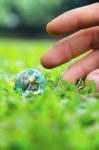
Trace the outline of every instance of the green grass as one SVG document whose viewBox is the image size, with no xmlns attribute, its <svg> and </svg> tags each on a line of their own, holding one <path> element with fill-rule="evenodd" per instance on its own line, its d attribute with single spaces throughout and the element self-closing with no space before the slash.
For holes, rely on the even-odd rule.
<svg viewBox="0 0 99 150">
<path fill-rule="evenodd" d="M 81 150 L 98 150 L 99 148 L 99 94 L 95 92 L 95 87 L 94 83 L 90 83 L 88 88 L 82 88 L 82 83 L 79 84 L 78 88 L 72 84 L 64 82 L 59 76 L 68 65 L 68 64 L 53 70 L 45 70 L 40 64 L 39 60 L 44 51 L 53 44 L 53 41 L 41 40 L 16 40 L 0 39 L 0 150 L 6 149 L 19 150 Z M 31 98 L 27 98 L 23 97 L 19 94 L 15 93 L 11 85 L 11 81 L 15 80 L 17 74 L 24 69 L 28 68 L 34 68 L 40 70 L 44 75 L 46 79 L 46 86 L 45 93 L 42 95 L 35 96 Z"/>
</svg>

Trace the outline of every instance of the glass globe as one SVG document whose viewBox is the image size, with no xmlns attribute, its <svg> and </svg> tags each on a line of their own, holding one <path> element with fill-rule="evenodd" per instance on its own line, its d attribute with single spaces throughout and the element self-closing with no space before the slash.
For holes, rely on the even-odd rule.
<svg viewBox="0 0 99 150">
<path fill-rule="evenodd" d="M 45 85 L 45 79 L 43 75 L 38 71 L 34 69 L 28 69 L 23 71 L 17 76 L 15 86 L 14 90 L 15 88 L 16 92 L 20 92 L 20 90 L 23 94 L 23 95 L 27 97 L 28 96 L 36 95 L 42 93 L 44 93 Z"/>
</svg>

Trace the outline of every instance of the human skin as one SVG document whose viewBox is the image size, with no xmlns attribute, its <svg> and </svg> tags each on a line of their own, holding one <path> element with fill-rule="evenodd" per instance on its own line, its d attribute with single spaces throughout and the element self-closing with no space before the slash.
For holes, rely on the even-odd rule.
<svg viewBox="0 0 99 150">
<path fill-rule="evenodd" d="M 61 15 L 52 21 L 47 25 L 47 30 L 49 34 L 54 35 L 61 35 L 73 33 L 73 34 L 67 37 L 56 43 L 42 56 L 41 61 L 42 65 L 46 68 L 50 69 L 58 66 L 63 64 L 76 57 L 84 53 L 89 51 L 89 53 L 85 56 L 71 65 L 64 73 L 63 77 L 67 80 L 73 83 L 76 83 L 77 79 L 81 78 L 85 78 L 85 81 L 86 85 L 89 80 L 94 80 L 96 84 L 97 91 L 99 91 L 99 3 L 95 3 L 95 4 L 90 5 L 72 10 L 65 13 Z"/>
</svg>

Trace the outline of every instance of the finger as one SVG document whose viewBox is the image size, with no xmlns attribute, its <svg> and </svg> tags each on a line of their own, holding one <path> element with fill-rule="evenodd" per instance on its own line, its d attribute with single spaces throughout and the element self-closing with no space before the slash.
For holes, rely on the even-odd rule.
<svg viewBox="0 0 99 150">
<path fill-rule="evenodd" d="M 52 34 L 63 34 L 72 32 L 82 29 L 99 25 L 99 3 L 95 3 L 95 4 L 90 5 L 80 8 L 72 10 L 63 14 L 52 21 L 47 25 L 47 31 Z"/>
<path fill-rule="evenodd" d="M 97 69 L 88 74 L 86 78 L 85 83 L 87 85 L 89 81 L 94 81 L 96 85 L 96 89 L 99 93 L 99 69 Z"/>
<path fill-rule="evenodd" d="M 76 83 L 77 79 L 82 78 L 84 78 L 87 74 L 96 69 L 99 68 L 99 50 L 94 50 L 96 51 L 93 51 L 89 54 L 80 60 L 71 65 L 69 69 L 64 73 L 64 78 L 69 81 L 75 83 Z"/>
<path fill-rule="evenodd" d="M 49 50 L 41 59 L 41 62 L 44 67 L 48 68 L 52 68 L 60 65 L 81 54 L 88 50 L 98 48 L 99 44 L 99 27 L 95 27 L 93 28 L 87 29 L 79 32 L 69 37 L 64 39 L 59 42 L 58 42 L 50 49 Z"/>
</svg>

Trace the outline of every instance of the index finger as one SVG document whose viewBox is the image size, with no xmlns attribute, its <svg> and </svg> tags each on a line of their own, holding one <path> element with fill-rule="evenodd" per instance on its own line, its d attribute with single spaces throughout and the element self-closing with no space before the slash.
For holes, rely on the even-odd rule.
<svg viewBox="0 0 99 150">
<path fill-rule="evenodd" d="M 55 35 L 59 35 L 67 33 L 74 32 L 78 30 L 99 25 L 99 3 L 97 3 L 83 7 L 72 10 L 65 13 L 61 15 L 52 21 L 47 25 L 47 31 L 51 34 Z"/>
</svg>

